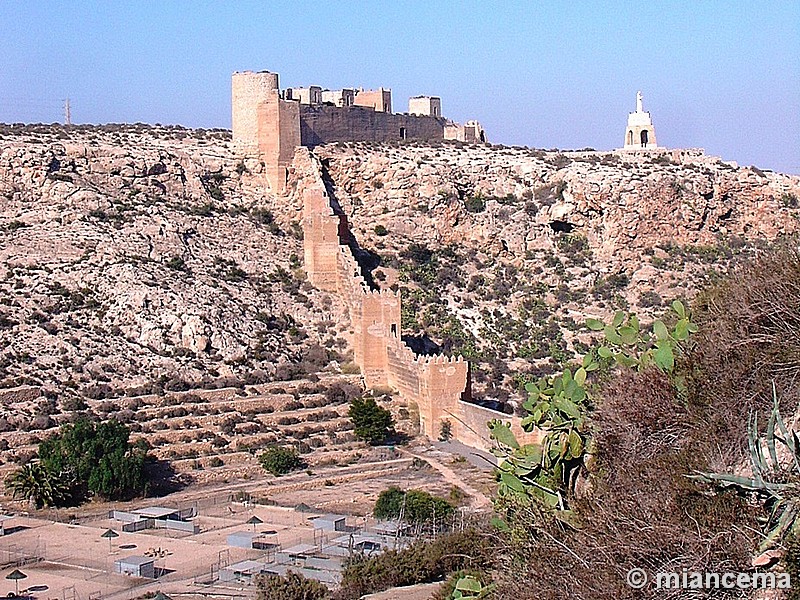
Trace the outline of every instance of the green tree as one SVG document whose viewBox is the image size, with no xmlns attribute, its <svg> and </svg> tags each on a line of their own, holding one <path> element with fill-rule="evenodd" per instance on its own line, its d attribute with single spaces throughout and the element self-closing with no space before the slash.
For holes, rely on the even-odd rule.
<svg viewBox="0 0 800 600">
<path fill-rule="evenodd" d="M 403 500 L 405 496 L 405 491 L 393 486 L 381 492 L 377 500 L 372 514 L 379 519 L 391 519 L 398 518 L 402 510 Z"/>
<path fill-rule="evenodd" d="M 256 579 L 257 592 L 255 600 L 323 600 L 330 597 L 330 592 L 326 586 L 292 571 L 288 571 L 285 576 L 271 575 L 259 575 Z"/>
<path fill-rule="evenodd" d="M 394 423 L 390 411 L 378 405 L 373 398 L 356 398 L 351 401 L 348 414 L 354 426 L 354 431 L 357 438 L 372 445 L 378 445 L 385 442 L 388 437 L 394 433 Z"/>
<path fill-rule="evenodd" d="M 396 487 L 391 487 L 380 494 L 373 511 L 375 517 L 381 519 L 393 519 L 400 518 L 410 523 L 429 523 L 435 520 L 440 523 L 451 517 L 455 509 L 447 500 L 432 495 L 422 490 L 410 490 L 405 492 Z"/>
<path fill-rule="evenodd" d="M 69 487 L 59 474 L 54 474 L 47 471 L 40 461 L 34 461 L 21 467 L 9 475 L 4 482 L 7 490 L 11 491 L 14 497 L 28 500 L 32 508 L 39 508 L 59 505 L 67 497 Z"/>
<path fill-rule="evenodd" d="M 278 446 L 270 446 L 259 457 L 259 462 L 264 469 L 273 475 L 278 476 L 286 474 L 304 467 L 304 462 L 300 457 L 296 449 Z"/>
<path fill-rule="evenodd" d="M 84 418 L 62 427 L 58 434 L 40 444 L 39 451 L 42 466 L 48 473 L 68 478 L 74 500 L 82 500 L 87 494 L 109 499 L 123 499 L 145 493 L 147 486 L 147 479 L 144 470 L 147 453 L 146 441 L 142 440 L 133 445 L 129 441 L 130 431 L 126 426 L 116 421 L 96 423 Z"/>
<path fill-rule="evenodd" d="M 442 498 L 434 496 L 426 492 L 419 490 L 410 490 L 406 493 L 405 502 L 405 506 L 406 520 L 414 523 L 433 522 L 431 521 L 442 522 L 451 517 L 454 511 L 454 507 L 449 502 Z"/>
</svg>

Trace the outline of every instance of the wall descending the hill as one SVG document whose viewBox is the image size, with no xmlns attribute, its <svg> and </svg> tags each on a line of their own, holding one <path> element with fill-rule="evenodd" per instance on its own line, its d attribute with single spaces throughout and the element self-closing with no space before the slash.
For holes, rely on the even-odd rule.
<svg viewBox="0 0 800 600">
<path fill-rule="evenodd" d="M 399 292 L 383 289 L 372 289 L 362 274 L 361 269 L 348 245 L 345 217 L 336 213 L 322 178 L 322 165 L 308 148 L 298 148 L 289 172 L 295 178 L 294 193 L 301 195 L 305 267 L 309 282 L 318 288 L 336 293 L 344 299 L 353 330 L 354 362 L 359 366 L 367 388 L 389 387 L 398 391 L 402 397 L 416 404 L 419 410 L 421 431 L 434 440 L 438 437 L 443 421 L 449 421 L 453 438 L 475 448 L 487 450 L 492 446 L 486 422 L 495 418 L 508 420 L 521 442 L 537 441 L 537 435 L 523 432 L 518 418 L 472 404 L 469 363 L 462 357 L 450 357 L 443 355 L 418 355 L 402 341 L 400 328 L 401 318 L 401 298 Z"/>
</svg>

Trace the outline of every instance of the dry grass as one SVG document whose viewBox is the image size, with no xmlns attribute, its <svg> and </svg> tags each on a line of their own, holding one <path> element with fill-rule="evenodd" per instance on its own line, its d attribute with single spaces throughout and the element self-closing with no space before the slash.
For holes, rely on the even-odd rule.
<svg viewBox="0 0 800 600">
<path fill-rule="evenodd" d="M 655 371 L 639 374 L 625 373 L 608 383 L 596 416 L 597 463 L 589 479 L 589 491 L 573 503 L 583 518 L 584 528 L 578 531 L 563 529 L 533 507 L 522 507 L 512 521 L 516 526 L 503 555 L 503 571 L 514 576 L 502 579 L 499 597 L 604 600 L 648 597 L 646 592 L 635 591 L 626 585 L 626 571 L 637 566 L 650 572 L 683 570 L 721 572 L 746 568 L 752 547 L 752 535 L 747 528 L 757 528 L 756 510 L 734 494 L 706 494 L 684 475 L 705 467 L 704 453 L 707 443 L 704 432 L 692 425 L 694 420 L 676 400 L 676 393 L 667 378 Z M 661 590 L 659 598 L 670 597 Z"/>
</svg>

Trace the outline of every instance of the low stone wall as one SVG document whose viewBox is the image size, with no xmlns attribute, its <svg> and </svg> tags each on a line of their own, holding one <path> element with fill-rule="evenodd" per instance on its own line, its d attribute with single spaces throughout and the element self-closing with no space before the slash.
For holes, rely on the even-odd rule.
<svg viewBox="0 0 800 600">
<path fill-rule="evenodd" d="M 0 404 L 5 405 L 16 403 L 32 401 L 38 399 L 41 395 L 41 389 L 36 386 L 26 386 L 28 385 L 10 388 L 0 389 Z"/>
<path fill-rule="evenodd" d="M 526 432 L 522 429 L 519 418 L 496 411 L 488 408 L 465 402 L 459 402 L 457 411 L 449 415 L 454 437 L 466 445 L 488 451 L 492 448 L 493 444 L 489 436 L 489 431 L 486 425 L 489 420 L 498 419 L 510 425 L 511 430 L 515 435 L 517 440 L 521 445 L 541 442 L 542 436 L 541 431 Z"/>
</svg>

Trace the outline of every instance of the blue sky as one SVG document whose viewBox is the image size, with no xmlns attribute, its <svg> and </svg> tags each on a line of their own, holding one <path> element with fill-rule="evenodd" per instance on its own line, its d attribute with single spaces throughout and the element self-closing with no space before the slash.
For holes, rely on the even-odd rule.
<svg viewBox="0 0 800 600">
<path fill-rule="evenodd" d="M 175 123 L 193 127 L 230 127 L 230 74 L 236 70 L 271 70 L 281 73 L 281 86 L 317 84 L 326 87 L 392 87 L 395 112 L 405 111 L 411 94 L 441 95 L 444 115 L 460 122 L 474 117 L 484 124 L 492 142 L 542 147 L 611 149 L 622 144 L 627 113 L 635 108 L 635 94 L 640 88 L 653 118 L 659 143 L 669 147 L 701 147 L 726 159 L 792 173 L 800 173 L 800 3 L 796 1 L 561 1 L 362 1 L 340 2 L 109 1 L 1 0 L 0 5 L 0 122 L 50 122 L 63 119 L 63 98 L 71 98 L 73 123 L 127 122 Z"/>
</svg>

